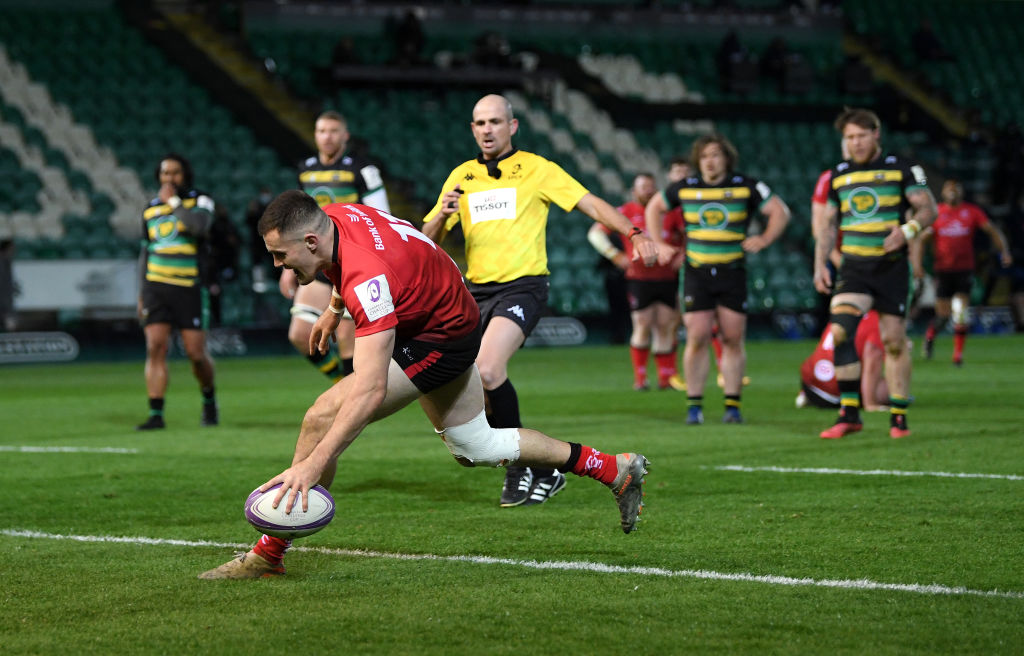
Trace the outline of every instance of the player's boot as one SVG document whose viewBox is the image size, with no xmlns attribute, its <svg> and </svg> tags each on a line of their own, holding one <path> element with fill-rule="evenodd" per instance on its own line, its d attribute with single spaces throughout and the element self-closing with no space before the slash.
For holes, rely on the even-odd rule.
<svg viewBox="0 0 1024 656">
<path fill-rule="evenodd" d="M 566 484 L 566 479 L 563 474 L 555 470 L 551 476 L 535 476 L 527 498 L 522 504 L 524 506 L 541 504 L 554 496 L 564 488 Z"/>
<path fill-rule="evenodd" d="M 704 423 L 704 418 L 702 408 L 698 406 L 689 406 L 687 412 L 686 424 L 691 425 L 700 425 Z"/>
<path fill-rule="evenodd" d="M 643 508 L 643 485 L 649 463 L 646 457 L 641 454 L 624 453 L 616 455 L 616 461 L 618 473 L 611 486 L 613 492 L 620 511 L 622 530 L 627 534 L 634 530 L 637 519 Z"/>
<path fill-rule="evenodd" d="M 219 422 L 219 413 L 217 403 L 204 403 L 202 407 L 202 413 L 200 423 L 201 426 L 216 426 Z"/>
<path fill-rule="evenodd" d="M 163 429 L 166 427 L 163 416 L 154 414 L 149 417 L 144 423 L 136 426 L 135 430 L 139 431 L 143 431 Z"/>
<path fill-rule="evenodd" d="M 839 439 L 845 436 L 862 430 L 863 426 L 857 411 L 846 411 L 845 406 L 843 411 L 841 411 L 835 424 L 831 427 L 821 432 L 819 436 L 823 439 Z"/>
<path fill-rule="evenodd" d="M 507 467 L 506 474 L 500 501 L 500 507 L 514 507 L 522 504 L 528 499 L 533 482 L 533 475 L 530 468 L 514 467 Z"/>
<path fill-rule="evenodd" d="M 684 379 L 677 374 L 674 374 L 668 378 L 668 386 L 677 391 L 686 391 L 686 383 Z"/>
<path fill-rule="evenodd" d="M 891 414 L 890 438 L 897 439 L 909 436 L 911 432 L 908 427 L 906 415 L 902 414 Z"/>
<path fill-rule="evenodd" d="M 249 551 L 215 568 L 197 575 L 199 579 L 251 579 L 285 575 L 285 568 L 283 563 L 273 564 L 257 554 L 253 551 Z"/>
<path fill-rule="evenodd" d="M 732 406 L 726 408 L 722 420 L 723 423 L 730 424 L 741 424 L 744 422 L 741 414 L 739 408 Z"/>
</svg>

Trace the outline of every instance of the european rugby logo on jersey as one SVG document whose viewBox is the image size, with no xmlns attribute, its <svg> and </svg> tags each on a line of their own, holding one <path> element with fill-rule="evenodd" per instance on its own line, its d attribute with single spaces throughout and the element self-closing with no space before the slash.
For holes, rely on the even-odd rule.
<svg viewBox="0 0 1024 656">
<path fill-rule="evenodd" d="M 476 192 L 468 194 L 467 201 L 470 214 L 471 224 L 476 224 L 482 222 L 498 220 L 511 220 L 516 218 L 516 188 L 500 188 Z"/>
<path fill-rule="evenodd" d="M 374 321 L 394 312 L 394 306 L 388 283 L 385 275 L 381 274 L 355 286 L 356 295 L 369 321 Z"/>
</svg>

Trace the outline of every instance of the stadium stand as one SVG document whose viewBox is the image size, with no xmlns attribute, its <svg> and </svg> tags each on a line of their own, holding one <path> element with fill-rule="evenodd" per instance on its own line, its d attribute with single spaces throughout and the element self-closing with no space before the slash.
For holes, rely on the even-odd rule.
<svg viewBox="0 0 1024 656">
<path fill-rule="evenodd" d="M 829 121 L 843 103 L 885 107 L 901 91 L 870 77 L 856 94 L 843 81 L 852 60 L 839 14 L 802 14 L 779 0 L 736 0 L 724 8 L 709 0 L 661 3 L 657 14 L 645 2 L 535 2 L 502 9 L 522 19 L 504 39 L 496 8 L 475 8 L 461 21 L 444 20 L 455 7 L 443 2 L 421 6 L 424 41 L 413 62 L 396 63 L 395 17 L 404 6 L 241 2 L 220 49 L 227 54 L 209 61 L 246 60 L 307 110 L 338 109 L 348 116 L 356 138 L 381 165 L 402 208 L 413 216 L 433 203 L 446 172 L 472 153 L 467 112 L 480 94 L 499 89 L 511 97 L 521 122 L 520 145 L 556 161 L 588 187 L 613 202 L 622 201 L 633 174 L 652 170 L 662 181 L 665 161 L 687 151 L 695 135 L 720 130 L 739 145 L 742 171 L 767 181 L 790 205 L 795 215 L 782 241 L 750 259 L 750 306 L 761 312 L 810 310 L 817 301 L 810 284 L 808 199 L 818 172 L 835 163 L 837 140 Z M 5 4 L 0 31 L 0 234 L 16 237 L 19 258 L 134 257 L 139 211 L 151 191 L 152 166 L 159 153 L 177 149 L 193 159 L 199 185 L 213 194 L 242 232 L 244 207 L 265 184 L 275 191 L 294 186 L 294 170 L 286 150 L 266 140 L 246 116 L 221 101 L 225 92 L 176 62 L 176 53 L 150 40 L 119 4 L 97 0 L 84 3 Z M 1017 34 L 1020 9 L 1012 3 L 988 3 L 977 13 L 956 0 L 885 3 L 851 0 L 844 4 L 847 37 L 889 56 L 907 78 L 924 78 L 948 106 L 989 126 L 1019 120 L 1020 104 L 1014 81 L 1024 67 L 1020 56 L 991 50 Z M 900 115 L 886 116 L 886 147 L 924 162 L 933 170 L 965 176 L 969 192 L 986 193 L 997 159 L 990 148 L 968 143 L 927 117 L 927 109 L 902 101 Z M 608 310 L 594 255 L 585 238 L 587 218 L 555 209 L 551 215 L 552 309 L 568 315 L 600 314 Z M 782 47 L 782 68 L 770 77 L 762 68 L 739 85 L 728 82 L 715 53 L 733 29 L 751 63 L 767 60 L 771 49 Z M 968 39 L 954 61 L 921 63 L 909 37 L 921 16 L 930 17 L 941 40 Z M 252 322 L 246 250 L 242 249 L 242 274 L 225 293 L 225 321 Z M 166 31 L 183 30 L 193 42 L 202 24 L 205 36 L 218 24 L 207 15 L 188 16 L 188 3 L 154 3 L 168 7 Z M 502 59 L 496 69 L 479 66 L 480 48 L 496 35 Z M 955 28 L 969 10 L 985 24 L 967 36 Z M 340 60 L 335 48 L 347 38 L 359 45 Z M 67 55 L 54 58 L 47 43 L 66 43 Z"/>
</svg>

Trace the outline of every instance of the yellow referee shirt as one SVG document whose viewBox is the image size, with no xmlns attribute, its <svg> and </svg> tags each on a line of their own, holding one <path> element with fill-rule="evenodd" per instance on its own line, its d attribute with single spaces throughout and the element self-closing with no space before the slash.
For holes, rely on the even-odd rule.
<svg viewBox="0 0 1024 656">
<path fill-rule="evenodd" d="M 571 211 L 589 191 L 556 164 L 533 153 L 515 150 L 497 162 L 501 176 L 494 179 L 481 159 L 469 160 L 454 169 L 445 182 L 437 202 L 427 215 L 426 222 L 441 210 L 441 197 L 458 184 L 464 193 L 460 197 L 458 210 L 449 217 L 446 228 L 450 229 L 460 222 L 465 236 L 467 263 L 466 279 L 472 283 L 508 282 L 522 277 L 548 274 L 545 235 L 549 206 L 552 201 L 566 211 Z"/>
</svg>

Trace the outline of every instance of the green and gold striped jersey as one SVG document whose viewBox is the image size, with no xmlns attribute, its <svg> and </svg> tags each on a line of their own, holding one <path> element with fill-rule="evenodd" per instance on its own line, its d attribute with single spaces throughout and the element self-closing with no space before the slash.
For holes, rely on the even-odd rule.
<svg viewBox="0 0 1024 656">
<path fill-rule="evenodd" d="M 885 155 L 865 164 L 844 161 L 832 170 L 828 204 L 838 208 L 840 217 L 841 249 L 842 256 L 864 259 L 876 259 L 885 256 L 883 242 L 892 229 L 904 223 L 906 213 L 910 206 L 907 193 L 928 187 L 923 167 L 902 160 L 894 155 Z"/>
<path fill-rule="evenodd" d="M 746 256 L 741 245 L 748 232 L 751 217 L 772 197 L 772 191 L 765 183 L 738 173 L 732 173 L 717 185 L 709 185 L 698 176 L 690 177 L 669 185 L 662 194 L 669 210 L 681 206 L 685 221 L 687 262 L 692 266 L 701 267 L 741 264 Z"/>
<path fill-rule="evenodd" d="M 143 214 L 143 247 L 146 253 L 145 280 L 185 287 L 194 287 L 202 284 L 202 268 L 205 264 L 200 249 L 202 237 L 191 232 L 182 216 L 183 213 L 208 213 L 201 222 L 208 226 L 213 222 L 214 202 L 211 197 L 197 190 L 192 190 L 181 195 L 181 204 L 177 211 L 157 197 L 150 201 Z"/>
<path fill-rule="evenodd" d="M 390 211 L 382 178 L 379 169 L 367 160 L 349 155 L 344 155 L 331 164 L 322 164 L 317 156 L 309 157 L 300 164 L 298 176 L 299 188 L 315 199 L 321 207 L 333 203 L 357 203 L 369 205 L 383 211 Z"/>
</svg>

